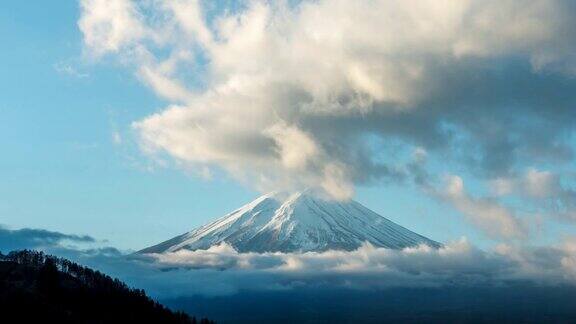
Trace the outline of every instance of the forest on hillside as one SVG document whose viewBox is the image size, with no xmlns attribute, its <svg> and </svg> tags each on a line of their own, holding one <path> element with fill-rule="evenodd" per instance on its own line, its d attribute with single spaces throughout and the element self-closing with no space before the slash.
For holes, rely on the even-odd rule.
<svg viewBox="0 0 576 324">
<path fill-rule="evenodd" d="M 129 287 L 121 281 L 98 271 L 85 267 L 66 259 L 48 255 L 38 251 L 24 250 L 11 252 L 7 255 L 0 254 L 0 316 L 4 323 L 26 323 L 30 322 L 47 323 L 175 323 L 213 324 L 213 321 L 206 319 L 197 319 L 182 312 L 174 312 L 148 297 L 143 290 Z"/>
</svg>

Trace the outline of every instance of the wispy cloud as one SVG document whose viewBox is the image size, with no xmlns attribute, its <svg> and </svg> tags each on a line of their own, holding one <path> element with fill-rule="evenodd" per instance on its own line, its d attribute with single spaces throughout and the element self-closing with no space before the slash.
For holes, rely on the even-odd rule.
<svg viewBox="0 0 576 324">
<path fill-rule="evenodd" d="M 568 221 L 576 221 L 576 189 L 562 181 L 562 175 L 557 173 L 530 168 L 524 174 L 508 177 L 500 177 L 491 181 L 490 186 L 494 194 L 501 197 L 512 196 L 519 198 L 533 206 L 537 213 Z"/>
<path fill-rule="evenodd" d="M 453 175 L 447 176 L 444 185 L 444 190 L 434 192 L 433 195 L 448 203 L 453 206 L 470 220 L 474 224 L 490 236 L 497 239 L 504 239 L 523 238 L 527 236 L 528 232 L 528 226 L 515 214 L 514 210 L 503 205 L 498 200 L 484 197 L 480 198 L 473 197 L 467 192 L 462 178 L 458 176 Z"/>
<path fill-rule="evenodd" d="M 77 68 L 70 64 L 65 62 L 59 62 L 55 64 L 54 65 L 54 69 L 60 74 L 80 79 L 83 79 L 89 77 L 89 74 L 85 72 L 79 72 Z"/>
</svg>

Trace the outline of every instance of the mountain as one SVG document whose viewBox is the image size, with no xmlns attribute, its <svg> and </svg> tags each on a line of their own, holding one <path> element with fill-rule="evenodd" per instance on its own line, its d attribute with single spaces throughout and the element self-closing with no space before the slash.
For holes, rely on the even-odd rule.
<svg viewBox="0 0 576 324">
<path fill-rule="evenodd" d="M 354 250 L 366 241 L 375 246 L 393 249 L 400 249 L 424 244 L 438 249 L 441 244 L 411 231 L 383 217 L 354 201 L 343 202 L 326 200 L 318 198 L 309 191 L 290 194 L 273 192 L 262 196 L 238 209 L 208 224 L 154 246 L 143 249 L 137 253 L 156 253 L 173 252 L 185 249 L 191 250 L 206 249 L 214 245 L 226 242 L 240 252 L 296 252 L 336 250 Z"/>
<path fill-rule="evenodd" d="M 125 284 L 102 273 L 77 264 L 66 259 L 50 256 L 38 251 L 23 250 L 10 252 L 6 257 L 0 253 L 0 322 L 5 323 L 156 323 L 193 324 L 198 323 L 197 319 L 180 312 L 174 312 L 148 297 L 143 290 L 130 288 Z M 213 324 L 211 320 L 201 319 L 200 324 Z"/>
</svg>

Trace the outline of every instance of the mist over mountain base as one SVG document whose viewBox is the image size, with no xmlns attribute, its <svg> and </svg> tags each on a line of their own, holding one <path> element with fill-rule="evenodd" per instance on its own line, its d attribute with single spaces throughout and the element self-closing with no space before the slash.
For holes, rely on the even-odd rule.
<svg viewBox="0 0 576 324">
<path fill-rule="evenodd" d="M 374 291 L 365 291 L 341 289 L 327 290 L 304 289 L 270 292 L 242 291 L 234 295 L 213 297 L 198 296 L 175 298 L 162 300 L 163 303 L 174 309 L 213 318 L 219 323 L 411 323 L 576 323 L 576 308 L 574 304 L 576 297 L 576 287 L 541 287 L 524 284 L 510 287 L 488 287 L 396 288 Z"/>
</svg>

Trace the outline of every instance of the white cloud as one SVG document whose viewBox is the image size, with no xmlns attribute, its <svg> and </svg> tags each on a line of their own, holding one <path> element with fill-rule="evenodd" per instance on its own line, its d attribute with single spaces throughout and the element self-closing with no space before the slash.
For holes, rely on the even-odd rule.
<svg viewBox="0 0 576 324">
<path fill-rule="evenodd" d="M 501 286 L 516 282 L 530 282 L 541 285 L 576 284 L 576 270 L 573 266 L 576 256 L 572 241 L 568 240 L 563 244 L 551 247 L 521 247 L 510 245 L 501 245 L 492 251 L 483 251 L 462 239 L 438 249 L 423 246 L 401 250 L 377 248 L 367 244 L 354 251 L 335 251 L 299 253 L 239 253 L 226 244 L 212 247 L 208 250 L 184 251 L 162 254 L 152 254 L 143 258 L 155 261 L 149 266 L 163 271 L 164 275 L 156 274 L 153 285 L 163 281 L 166 288 L 174 285 L 174 281 L 181 283 L 179 294 L 186 295 L 182 288 L 193 284 L 195 293 L 217 294 L 222 293 L 208 287 L 197 288 L 194 284 L 212 269 L 219 273 L 220 283 L 226 283 L 225 295 L 242 289 L 265 290 L 324 285 L 333 289 L 339 287 L 359 289 L 384 289 L 392 287 L 428 287 L 459 286 L 465 287 L 488 286 Z"/>
<path fill-rule="evenodd" d="M 559 174 L 549 171 L 543 171 L 533 168 L 529 168 L 524 174 L 517 176 L 496 179 L 491 182 L 492 189 L 495 194 L 501 196 L 516 196 L 524 200 L 527 205 L 531 205 L 538 213 L 545 214 L 561 219 L 576 221 L 576 191 L 571 187 L 563 184 Z"/>
<path fill-rule="evenodd" d="M 562 266 L 566 273 L 569 278 L 576 280 L 576 239 L 572 238 L 565 241 L 562 247 L 562 250 L 565 251 L 565 255 L 562 256 L 561 262 Z"/>
<path fill-rule="evenodd" d="M 165 9 L 166 9 L 171 13 L 176 24 L 179 28 L 193 40 L 195 40 L 204 45 L 209 45 L 212 43 L 213 37 L 211 30 L 205 25 L 202 4 L 200 0 L 171 0 L 163 3 Z"/>
<path fill-rule="evenodd" d="M 121 61 L 131 63 L 143 81 L 159 95 L 176 104 L 133 124 L 149 151 L 167 153 L 183 164 L 203 170 L 209 167 L 222 168 L 238 178 L 263 189 L 286 187 L 319 187 L 339 199 L 352 195 L 354 185 L 397 175 L 393 170 L 407 162 L 393 155 L 381 157 L 386 145 L 393 141 L 412 148 L 421 147 L 429 153 L 459 164 L 483 177 L 509 176 L 512 169 L 552 161 L 571 161 L 573 149 L 564 136 L 574 131 L 576 120 L 573 110 L 576 64 L 576 38 L 564 31 L 575 29 L 576 8 L 566 1 L 548 0 L 527 3 L 520 0 L 490 1 L 482 0 L 452 1 L 448 0 L 366 1 L 331 0 L 305 1 L 292 7 L 284 2 L 249 1 L 237 11 L 208 17 L 205 3 L 200 1 L 137 2 L 126 0 L 83 0 L 80 24 L 87 50 L 97 56 L 116 53 Z M 504 210 L 490 209 L 500 219 L 510 219 Z M 472 201 L 474 206 L 485 202 Z M 514 230 L 505 229 L 509 236 Z"/>
<path fill-rule="evenodd" d="M 473 223 L 480 229 L 484 231 L 490 236 L 497 239 L 504 238 L 504 239 L 521 238 L 527 236 L 527 229 L 525 224 L 516 216 L 512 210 L 502 205 L 498 202 L 492 199 L 486 198 L 478 198 L 472 197 L 466 190 L 462 178 L 455 176 L 448 176 L 446 183 L 446 190 L 436 193 L 442 199 L 449 203 L 462 213 Z"/>
<path fill-rule="evenodd" d="M 63 62 L 59 62 L 55 64 L 54 65 L 54 69 L 59 73 L 65 75 L 71 76 L 79 79 L 83 79 L 89 77 L 88 73 L 78 71 L 73 65 Z"/>
<path fill-rule="evenodd" d="M 289 126 L 282 124 L 275 124 L 265 131 L 276 144 L 278 149 L 278 153 L 281 161 L 284 167 L 290 169 L 306 169 L 307 165 L 320 153 L 316 144 L 310 136 L 295 126 Z"/>
<path fill-rule="evenodd" d="M 99 56 L 109 53 L 117 52 L 128 46 L 136 44 L 136 42 L 145 36 L 146 31 L 136 7 L 131 0 L 82 0 L 80 4 L 82 12 L 78 25 L 84 36 L 84 40 L 85 44 L 92 54 Z"/>
<path fill-rule="evenodd" d="M 461 269 L 471 267 L 467 270 L 483 266 L 476 258 L 484 259 L 488 257 L 463 239 L 445 246 L 441 249 L 435 249 L 424 245 L 419 247 L 397 250 L 377 248 L 367 243 L 354 251 L 335 251 L 296 253 L 238 253 L 230 246 L 224 243 L 206 250 L 198 250 L 194 251 L 182 250 L 177 252 L 160 254 L 150 254 L 149 256 L 156 260 L 161 267 L 168 267 L 179 266 L 193 268 L 211 268 L 251 270 L 258 269 L 282 273 L 315 272 L 323 271 L 345 273 L 378 271 L 384 273 L 391 271 L 423 272 L 448 272 L 456 268 Z M 488 265 L 490 260 L 484 260 Z"/>
<path fill-rule="evenodd" d="M 140 69 L 139 74 L 144 81 L 146 83 L 157 92 L 157 94 L 163 97 L 176 102 L 185 102 L 194 96 L 181 83 L 174 79 L 169 75 L 163 73 L 149 66 L 142 66 Z"/>
<path fill-rule="evenodd" d="M 123 141 L 122 135 L 117 131 L 114 131 L 112 134 L 112 140 L 113 144 L 117 145 L 121 145 Z"/>
<path fill-rule="evenodd" d="M 495 179 L 491 184 L 492 190 L 496 195 L 503 196 L 519 192 L 524 195 L 536 198 L 545 198 L 559 194 L 562 190 L 559 177 L 551 172 L 549 171 L 541 171 L 530 167 L 521 177 L 499 178 Z"/>
</svg>

